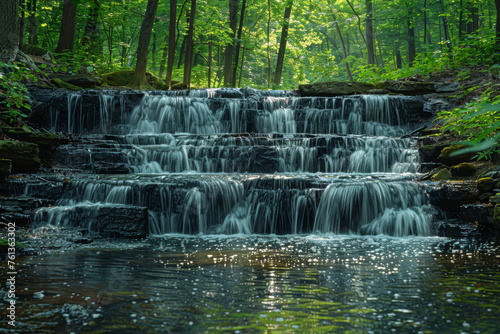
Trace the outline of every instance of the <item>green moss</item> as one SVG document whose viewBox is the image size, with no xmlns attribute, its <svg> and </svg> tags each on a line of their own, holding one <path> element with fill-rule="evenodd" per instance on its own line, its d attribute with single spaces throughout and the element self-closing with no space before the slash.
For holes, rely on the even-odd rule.
<svg viewBox="0 0 500 334">
<path fill-rule="evenodd" d="M 459 165 L 454 166 L 451 168 L 451 172 L 453 176 L 468 176 L 472 175 L 477 171 L 477 167 L 474 164 L 465 162 L 464 163 L 460 163 Z"/>
<path fill-rule="evenodd" d="M 450 157 L 450 154 L 459 150 L 466 147 L 467 146 L 461 145 L 450 145 L 450 146 L 443 148 L 439 156 L 439 159 L 445 163 L 448 163 L 453 164 L 468 161 L 472 158 L 473 154 L 469 153 L 456 156 Z"/>
<path fill-rule="evenodd" d="M 32 143 L 15 141 L 9 140 L 2 140 L 0 143 L 0 159 L 8 159 L 12 160 L 12 173 L 36 172 L 40 166 L 41 162 L 39 158 L 39 149 L 37 145 Z"/>
<path fill-rule="evenodd" d="M 498 193 L 494 196 L 490 196 L 489 198 L 489 202 L 492 203 L 496 204 L 500 204 L 500 193 Z"/>
<path fill-rule="evenodd" d="M 500 224 L 500 204 L 496 204 L 494 210 L 494 212 L 493 219 L 495 223 Z"/>
<path fill-rule="evenodd" d="M 60 88 L 77 91 L 78 90 L 82 90 L 83 88 L 73 85 L 62 80 L 58 78 L 55 78 L 51 79 L 51 81 L 54 85 Z"/>
<path fill-rule="evenodd" d="M 494 179 L 490 177 L 484 177 L 486 178 L 482 178 L 477 181 L 477 188 L 482 192 L 487 192 L 493 189 L 496 183 Z"/>
<path fill-rule="evenodd" d="M 131 83 L 134 75 L 134 70 L 122 70 L 101 75 L 101 80 L 111 86 L 126 86 Z M 152 86 L 158 89 L 163 89 L 165 90 L 169 88 L 163 81 L 156 76 L 150 72 L 146 72 L 147 82 Z"/>
<path fill-rule="evenodd" d="M 432 180 L 437 181 L 449 180 L 453 177 L 452 176 L 449 170 L 445 168 L 442 169 L 431 177 Z"/>
<path fill-rule="evenodd" d="M 7 136 L 13 139 L 33 143 L 42 146 L 50 147 L 59 145 L 59 136 L 48 131 L 40 132 L 35 132 L 31 131 L 28 127 L 24 126 L 22 127 L 3 127 L 2 130 Z"/>
</svg>

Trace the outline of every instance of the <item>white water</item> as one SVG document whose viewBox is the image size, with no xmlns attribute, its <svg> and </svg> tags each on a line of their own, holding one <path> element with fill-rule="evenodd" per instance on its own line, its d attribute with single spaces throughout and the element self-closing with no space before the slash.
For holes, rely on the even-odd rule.
<svg viewBox="0 0 500 334">
<path fill-rule="evenodd" d="M 386 173 L 395 179 L 399 173 L 417 173 L 419 166 L 417 151 L 413 139 L 397 138 L 407 130 L 408 110 L 399 98 L 383 96 L 360 96 L 337 98 L 292 98 L 278 94 L 258 95 L 257 91 L 223 90 L 193 90 L 186 96 L 145 94 L 141 102 L 127 113 L 123 96 L 99 96 L 98 117 L 101 123 L 90 131 L 113 135 L 102 149 L 112 146 L 137 176 L 112 177 L 99 180 L 73 180 L 58 207 L 41 209 L 33 216 L 37 224 L 69 225 L 74 213 L 70 207 L 87 207 L 89 212 L 79 224 L 91 230 L 96 205 L 128 205 L 148 208 L 150 234 L 176 233 L 189 234 L 286 234 L 317 233 L 386 234 L 395 236 L 418 235 L 432 235 L 433 210 L 429 206 L 425 191 L 414 182 L 370 177 L 370 173 Z M 87 133 L 85 126 L 89 121 L 82 111 L 82 96 L 71 94 L 68 98 L 68 133 Z M 97 153 L 95 145 L 88 147 L 88 164 L 98 164 L 105 152 Z M 357 173 L 353 178 L 344 178 L 342 173 Z M 70 152 L 65 162 L 71 164 Z M 250 99 L 242 98 L 250 93 Z M 318 172 L 327 174 L 314 176 Z M 271 173 L 292 173 L 287 175 Z"/>
</svg>

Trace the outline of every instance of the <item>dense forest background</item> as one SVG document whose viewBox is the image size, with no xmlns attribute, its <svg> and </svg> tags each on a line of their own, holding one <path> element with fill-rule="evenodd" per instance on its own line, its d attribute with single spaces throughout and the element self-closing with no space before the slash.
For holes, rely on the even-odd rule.
<svg viewBox="0 0 500 334">
<path fill-rule="evenodd" d="M 295 88 L 298 84 L 335 79 L 339 80 L 364 81 L 377 77 L 394 78 L 428 74 L 446 67 L 470 66 L 476 64 L 492 63 L 495 54 L 498 1 L 456 0 L 388 1 L 364 0 L 273 0 L 262 1 L 250 0 L 166 0 L 2 0 L 0 15 L 7 26 L 8 3 L 18 7 L 18 28 L 10 33 L 18 36 L 16 41 L 20 49 L 32 54 L 35 46 L 51 51 L 64 69 L 77 70 L 83 68 L 98 74 L 124 69 L 134 69 L 142 60 L 146 69 L 170 83 L 171 79 L 194 87 L 218 87 Z"/>
</svg>

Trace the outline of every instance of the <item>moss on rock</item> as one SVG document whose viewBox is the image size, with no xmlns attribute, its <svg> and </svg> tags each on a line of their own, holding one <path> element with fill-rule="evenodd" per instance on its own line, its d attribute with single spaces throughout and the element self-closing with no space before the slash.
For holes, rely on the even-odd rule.
<svg viewBox="0 0 500 334">
<path fill-rule="evenodd" d="M 449 170 L 445 168 L 442 169 L 431 177 L 432 180 L 437 181 L 441 181 L 448 180 L 452 179 L 452 176 Z"/>
<path fill-rule="evenodd" d="M 77 91 L 78 90 L 82 90 L 83 88 L 66 82 L 58 78 L 54 78 L 50 80 L 54 85 L 60 88 Z"/>
<path fill-rule="evenodd" d="M 499 228 L 500 226 L 497 224 L 500 224 L 500 204 L 496 204 L 494 208 L 494 212 L 493 219 L 496 224 L 497 228 Z"/>
<path fill-rule="evenodd" d="M 478 190 L 482 192 L 486 192 L 490 191 L 494 188 L 495 184 L 496 183 L 494 179 L 490 177 L 484 177 L 486 178 L 482 178 L 477 181 L 477 186 Z"/>
<path fill-rule="evenodd" d="M 0 159 L 8 159 L 12 160 L 12 173 L 22 173 L 26 172 L 28 173 L 35 172 L 39 169 L 41 162 L 39 158 L 39 149 L 37 145 L 32 143 L 15 141 L 9 140 L 0 140 Z"/>
<path fill-rule="evenodd" d="M 111 86 L 126 86 L 131 83 L 134 75 L 134 70 L 123 70 L 100 75 L 103 82 Z M 160 79 L 156 76 L 150 72 L 146 72 L 147 82 L 152 86 L 158 89 L 162 89 L 165 90 L 169 87 L 164 83 L 164 81 Z"/>
<path fill-rule="evenodd" d="M 4 133 L 9 137 L 16 140 L 30 142 L 39 145 L 39 147 L 53 147 L 59 145 L 59 136 L 50 132 L 46 131 L 40 132 L 35 132 L 31 131 L 28 127 L 24 126 L 25 127 L 3 127 L 2 129 Z"/>
<path fill-rule="evenodd" d="M 468 176 L 472 175 L 477 171 L 477 167 L 474 164 L 465 162 L 464 163 L 460 163 L 459 165 L 454 166 L 451 168 L 451 172 L 453 176 Z"/>
<path fill-rule="evenodd" d="M 462 145 L 450 145 L 450 146 L 443 148 L 439 156 L 439 158 L 443 163 L 452 164 L 456 164 L 461 162 L 470 161 L 473 155 L 472 153 L 463 154 L 455 156 L 449 156 L 453 153 L 461 149 L 466 148 L 466 146 Z"/>
</svg>

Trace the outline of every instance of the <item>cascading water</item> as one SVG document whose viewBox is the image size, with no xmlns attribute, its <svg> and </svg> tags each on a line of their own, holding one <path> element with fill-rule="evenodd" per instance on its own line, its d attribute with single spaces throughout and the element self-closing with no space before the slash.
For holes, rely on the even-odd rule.
<svg viewBox="0 0 500 334">
<path fill-rule="evenodd" d="M 102 174 L 105 166 L 120 164 L 122 173 L 133 174 L 125 176 L 80 177 L 69 182 L 68 188 L 56 207 L 39 209 L 34 216 L 36 224 L 76 225 L 75 220 L 84 229 L 91 231 L 104 207 L 134 206 L 147 208 L 150 233 L 216 234 L 287 234 L 310 233 L 413 235 L 431 235 L 433 214 L 423 188 L 411 181 L 412 175 L 418 171 L 419 165 L 414 140 L 400 136 L 411 129 L 409 108 L 404 98 L 384 96 L 355 96 L 332 98 L 308 98 L 294 97 L 285 92 L 273 93 L 232 89 L 193 90 L 188 94 L 146 94 L 133 107 L 125 94 L 99 95 L 98 109 L 84 112 L 82 95 L 68 95 L 67 124 L 62 130 L 60 125 L 63 112 L 56 109 L 50 119 L 52 129 L 78 134 L 92 134 L 94 144 L 81 149 L 71 146 L 61 147 L 55 157 L 58 163 L 75 167 L 88 166 Z M 75 218 L 84 207 L 88 209 L 79 219 Z"/>
</svg>

